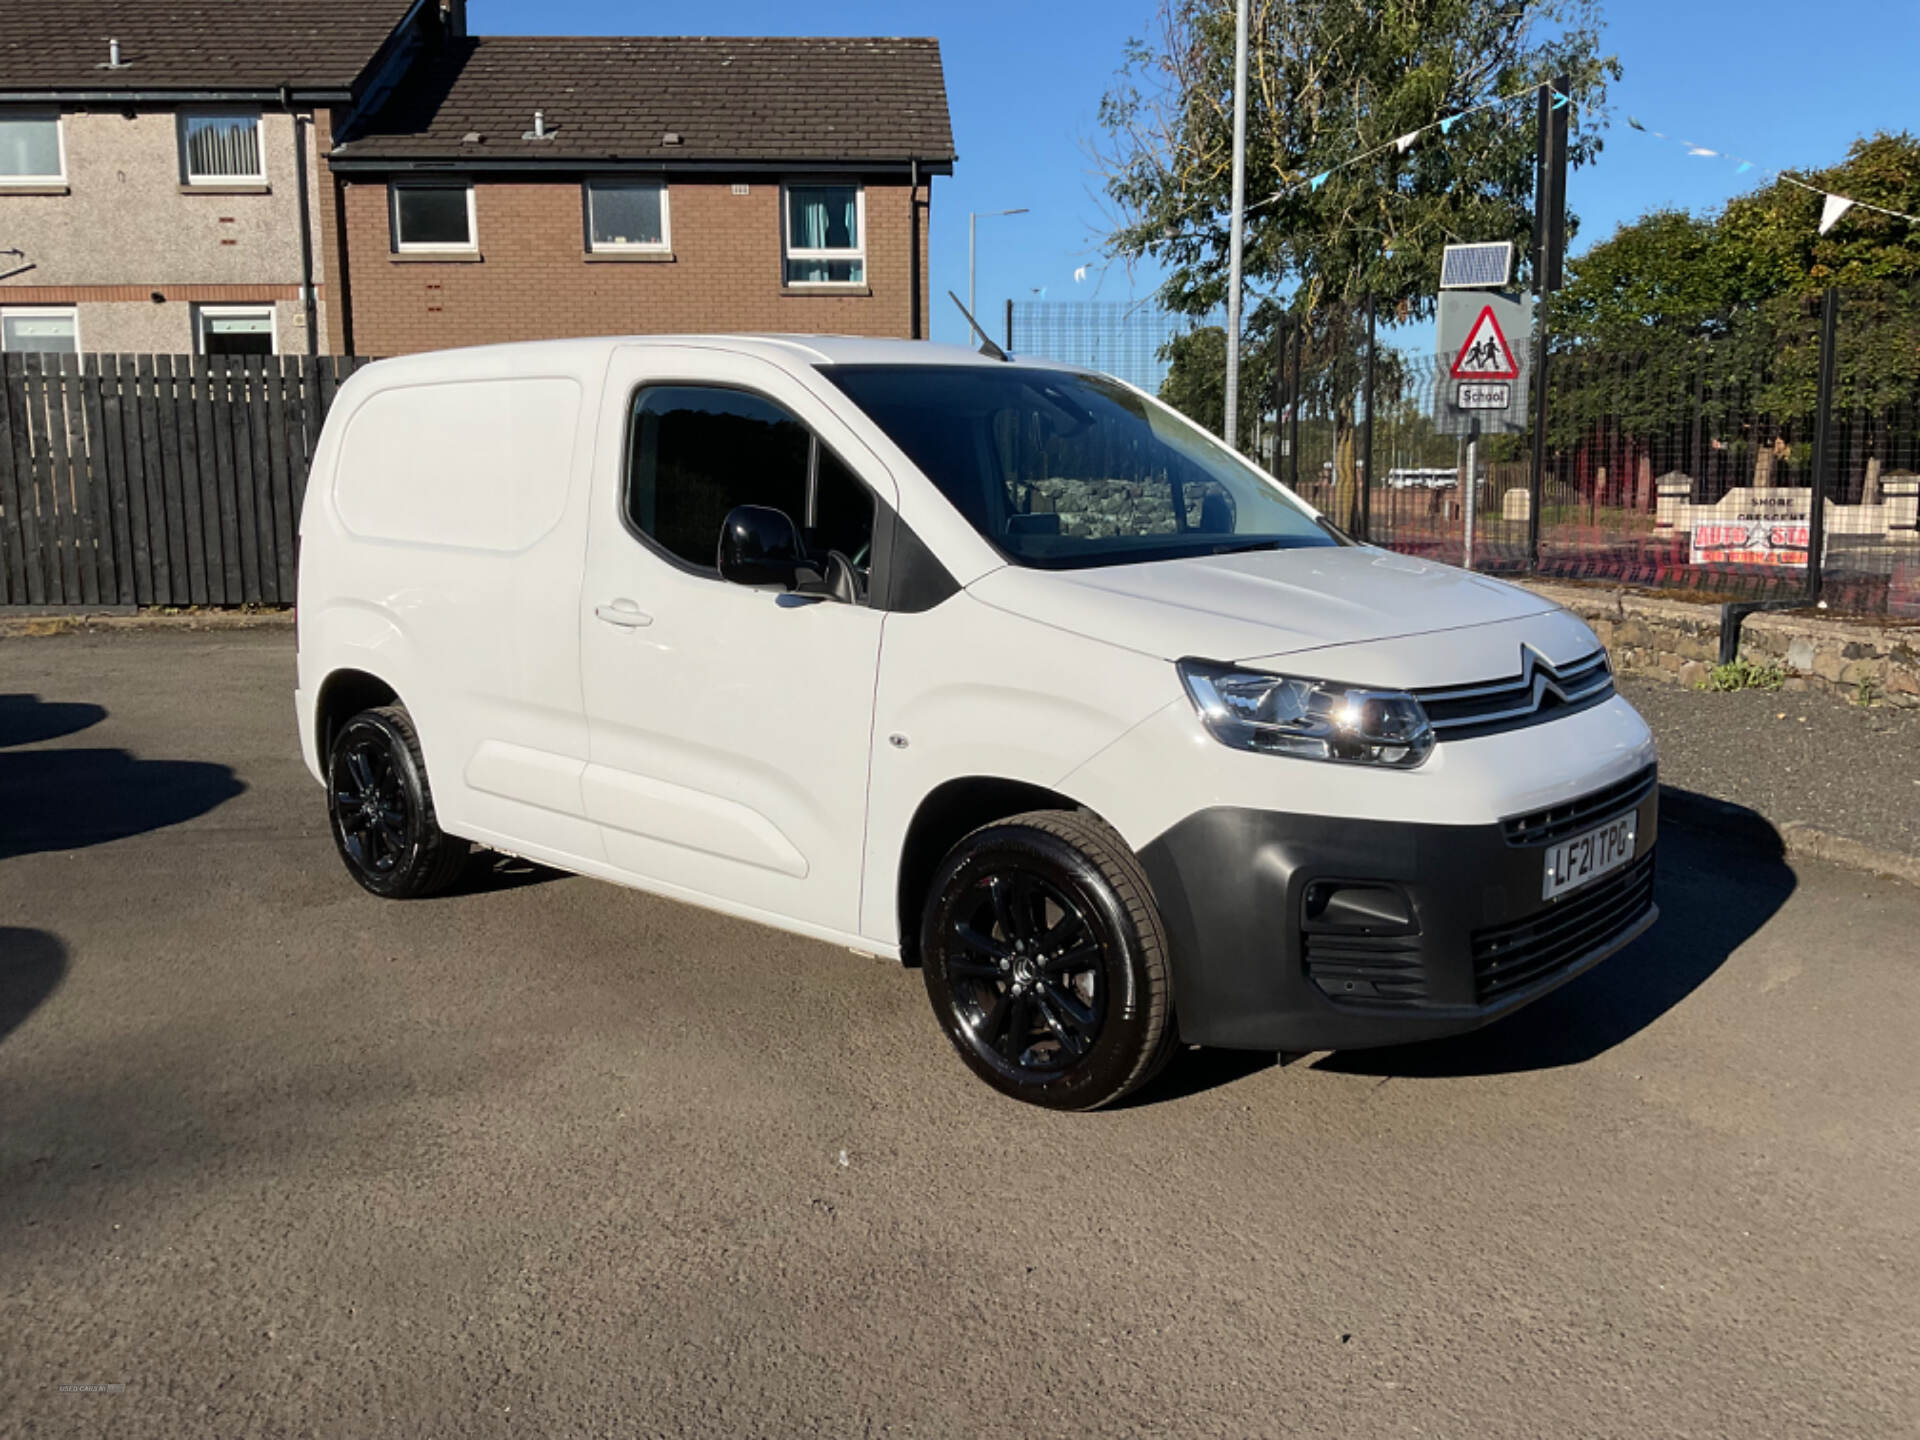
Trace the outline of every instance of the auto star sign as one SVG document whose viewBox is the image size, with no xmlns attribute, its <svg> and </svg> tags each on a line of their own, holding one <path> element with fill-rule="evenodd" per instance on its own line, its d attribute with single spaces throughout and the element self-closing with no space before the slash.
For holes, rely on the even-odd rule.
<svg viewBox="0 0 1920 1440">
<path fill-rule="evenodd" d="M 1735 515 L 1697 522 L 1690 534 L 1690 563 L 1806 568 L 1810 546 L 1811 501 L 1806 494 L 1757 494 L 1749 492 Z"/>
</svg>

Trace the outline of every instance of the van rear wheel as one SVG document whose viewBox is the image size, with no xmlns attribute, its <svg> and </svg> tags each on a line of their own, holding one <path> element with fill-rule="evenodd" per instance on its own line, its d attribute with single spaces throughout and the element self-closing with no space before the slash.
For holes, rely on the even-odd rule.
<svg viewBox="0 0 1920 1440">
<path fill-rule="evenodd" d="M 1012 1098 L 1055 1109 L 1090 1110 L 1117 1100 L 1155 1076 L 1175 1047 L 1167 937 L 1138 858 L 1110 828 L 1088 816 L 1063 810 L 1022 814 L 975 831 L 954 846 L 935 875 L 922 921 L 921 952 L 924 980 L 939 1022 L 963 1060 L 982 1080 Z"/>
<path fill-rule="evenodd" d="M 418 736 L 404 707 L 391 706 L 360 712 L 339 727 L 328 752 L 329 827 L 348 873 L 364 888 L 383 899 L 421 898 L 442 891 L 458 877 L 471 852 L 468 843 L 441 831 L 437 823 Z"/>
</svg>

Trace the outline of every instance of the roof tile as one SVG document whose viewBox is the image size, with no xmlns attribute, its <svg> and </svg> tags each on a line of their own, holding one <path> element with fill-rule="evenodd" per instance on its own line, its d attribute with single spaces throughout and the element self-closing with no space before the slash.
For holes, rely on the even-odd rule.
<svg viewBox="0 0 1920 1440">
<path fill-rule="evenodd" d="M 288 85 L 306 89 L 350 89 L 410 8 L 411 0 L 6 0 L 0 19 L 0 91 L 199 89 L 203 90 L 260 90 Z M 119 39 L 125 69 L 107 69 L 110 39 Z"/>
<path fill-rule="evenodd" d="M 383 111 L 333 153 L 344 160 L 480 159 L 543 163 L 606 160 L 748 161 L 953 159 L 953 142 L 938 41 L 924 38 L 488 37 L 458 43 L 420 65 Z M 525 141 L 535 109 L 543 112 L 549 140 Z M 678 144 L 664 143 L 669 131 L 681 136 Z"/>
</svg>

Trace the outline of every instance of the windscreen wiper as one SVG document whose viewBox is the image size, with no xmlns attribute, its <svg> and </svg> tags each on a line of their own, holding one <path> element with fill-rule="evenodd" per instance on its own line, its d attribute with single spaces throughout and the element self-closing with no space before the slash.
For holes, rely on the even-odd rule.
<svg viewBox="0 0 1920 1440">
<path fill-rule="evenodd" d="M 1208 553 L 1215 556 L 1285 549 L 1289 548 L 1283 542 L 1275 540 L 1266 540 L 1235 544 L 1223 545 L 1212 547 Z"/>
</svg>

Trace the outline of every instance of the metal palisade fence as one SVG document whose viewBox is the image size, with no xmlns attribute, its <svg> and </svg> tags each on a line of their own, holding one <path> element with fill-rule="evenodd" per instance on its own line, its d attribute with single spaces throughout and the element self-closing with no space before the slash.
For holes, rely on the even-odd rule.
<svg viewBox="0 0 1920 1440">
<path fill-rule="evenodd" d="M 1920 617 L 1920 289 L 1895 283 L 1778 300 L 1686 327 L 1648 325 L 1624 336 L 1554 335 L 1548 356 L 1542 436 L 1535 355 L 1521 355 L 1505 425 L 1473 426 L 1447 358 L 1372 345 L 1363 316 L 1298 318 L 1251 342 L 1253 371 L 1273 377 L 1263 407 L 1240 437 L 1249 453 L 1355 536 L 1398 550 L 1475 568 L 1677 590 L 1720 601 L 1824 601 L 1839 610 Z M 1180 334 L 1177 320 L 1141 318 L 1102 340 L 1085 334 L 1101 317 L 1029 319 L 1014 331 L 1029 353 L 1085 364 L 1133 344 L 1137 334 Z"/>
<path fill-rule="evenodd" d="M 299 514 L 311 457 L 337 386 L 366 361 L 355 358 L 8 354 L 0 357 L 0 604 L 12 607 L 287 605 L 293 603 Z"/>
</svg>

